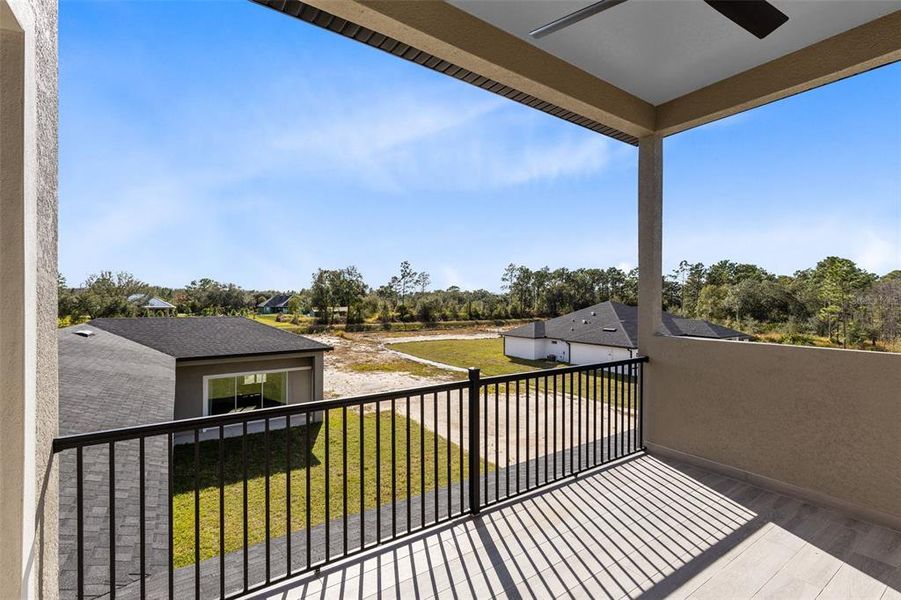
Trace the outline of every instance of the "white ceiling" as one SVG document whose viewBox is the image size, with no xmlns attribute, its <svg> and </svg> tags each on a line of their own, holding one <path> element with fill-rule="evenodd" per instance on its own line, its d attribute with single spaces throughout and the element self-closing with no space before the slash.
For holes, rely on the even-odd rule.
<svg viewBox="0 0 901 600">
<path fill-rule="evenodd" d="M 772 4 L 789 16 L 789 21 L 762 41 L 731 22 L 701 0 L 630 0 L 536 41 L 528 35 L 531 30 L 594 2 L 563 0 L 448 0 L 454 5 L 592 74 L 653 104 L 657 105 L 883 16 L 901 8 L 901 0 L 771 0 Z"/>
</svg>

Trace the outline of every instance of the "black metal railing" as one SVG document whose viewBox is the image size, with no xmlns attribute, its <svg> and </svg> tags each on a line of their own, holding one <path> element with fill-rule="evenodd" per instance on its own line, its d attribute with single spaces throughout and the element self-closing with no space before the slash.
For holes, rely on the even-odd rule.
<svg viewBox="0 0 901 600">
<path fill-rule="evenodd" d="M 477 470 L 481 480 L 474 488 L 479 490 L 479 500 L 471 502 L 476 510 L 516 496 L 643 450 L 642 435 L 642 367 L 647 358 L 640 358 L 483 378 L 471 372 L 470 393 L 481 406 L 475 422 L 481 433 L 483 452 L 472 454 L 480 464 Z"/>
<path fill-rule="evenodd" d="M 419 388 L 61 437 L 54 441 L 54 451 L 61 454 L 61 595 L 72 597 L 158 597 L 233 598 L 436 525 L 642 450 L 642 357 L 623 361 L 482 378 L 478 369 L 470 369 L 469 380 Z"/>
</svg>

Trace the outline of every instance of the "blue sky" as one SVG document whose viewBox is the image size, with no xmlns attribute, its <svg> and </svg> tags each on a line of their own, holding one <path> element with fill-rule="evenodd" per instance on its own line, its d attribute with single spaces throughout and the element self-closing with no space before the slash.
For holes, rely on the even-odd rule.
<svg viewBox="0 0 901 600">
<path fill-rule="evenodd" d="M 296 289 L 307 286 L 315 268 L 356 265 L 372 285 L 384 284 L 403 259 L 432 274 L 433 286 L 498 289 L 504 265 L 513 262 L 533 267 L 634 266 L 637 261 L 635 204 L 637 153 L 635 149 L 247 2 L 63 2 L 60 6 L 60 269 L 73 285 L 100 269 L 128 270 L 147 282 L 176 287 L 204 275 L 250 288 Z M 844 255 L 879 273 L 901 267 L 901 65 L 897 64 L 666 139 L 664 268 L 671 269 L 683 258 L 708 263 L 724 257 L 756 263 L 778 273 L 791 273 L 827 255 Z"/>
</svg>

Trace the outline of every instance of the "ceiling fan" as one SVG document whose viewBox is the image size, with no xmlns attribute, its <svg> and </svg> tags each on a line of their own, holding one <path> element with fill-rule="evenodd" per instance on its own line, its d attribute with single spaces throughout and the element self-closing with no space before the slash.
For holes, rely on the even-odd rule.
<svg viewBox="0 0 901 600">
<path fill-rule="evenodd" d="M 788 20 L 788 16 L 765 0 L 703 0 L 710 6 L 727 18 L 757 37 L 763 39 Z M 538 39 L 567 27 L 594 15 L 614 7 L 625 2 L 627 0 L 601 0 L 588 6 L 557 19 L 530 32 L 531 37 Z"/>
</svg>

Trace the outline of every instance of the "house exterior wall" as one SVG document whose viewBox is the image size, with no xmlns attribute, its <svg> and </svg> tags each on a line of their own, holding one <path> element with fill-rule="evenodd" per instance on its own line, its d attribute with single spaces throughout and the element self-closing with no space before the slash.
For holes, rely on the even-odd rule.
<svg viewBox="0 0 901 600">
<path fill-rule="evenodd" d="M 0 0 L 0 217 L 0 382 L 0 513 L 0 540 L 4 541 L 0 561 L 0 586 L 4 597 L 57 597 L 58 496 L 56 468 L 50 446 L 57 431 L 57 349 L 56 345 L 57 205 L 57 2 L 50 0 Z"/>
<path fill-rule="evenodd" d="M 294 355 L 289 358 L 280 357 L 244 359 L 226 359 L 177 363 L 176 368 L 175 405 L 175 420 L 203 416 L 205 403 L 203 383 L 204 377 L 209 375 L 303 368 L 310 370 L 289 371 L 288 390 L 288 400 L 290 404 L 304 403 L 322 399 L 322 385 L 323 369 L 322 352 Z"/>
<path fill-rule="evenodd" d="M 570 362 L 570 345 L 565 341 L 557 339 L 543 339 L 536 342 L 543 342 L 538 345 L 536 358 L 542 360 L 552 355 L 554 356 L 556 361 L 566 363 Z"/>
<path fill-rule="evenodd" d="M 571 354 L 569 363 L 574 364 L 590 364 L 630 359 L 636 352 L 626 348 L 578 343 L 570 343 L 570 350 Z"/>
<path fill-rule="evenodd" d="M 569 352 L 567 343 L 559 340 L 538 339 L 522 338 L 510 336 L 505 336 L 505 342 L 504 351 L 507 356 L 529 360 L 545 360 L 551 354 L 555 355 L 557 360 L 561 362 L 568 362 L 569 358 Z"/>
<path fill-rule="evenodd" d="M 802 347 L 656 336 L 648 342 L 649 361 L 645 377 L 645 437 L 650 451 L 678 456 L 772 487 L 859 514 L 863 517 L 901 530 L 901 354 Z"/>
<path fill-rule="evenodd" d="M 504 336 L 504 352 L 507 356 L 531 360 L 535 360 L 539 357 L 538 352 L 543 350 L 543 339 L 534 339 L 509 336 Z"/>
<path fill-rule="evenodd" d="M 625 348 L 570 342 L 553 339 L 534 339 L 506 336 L 504 349 L 505 355 L 529 360 L 543 360 L 552 354 L 556 356 L 556 361 L 574 364 L 588 364 L 628 359 L 632 357 L 635 352 Z"/>
</svg>

